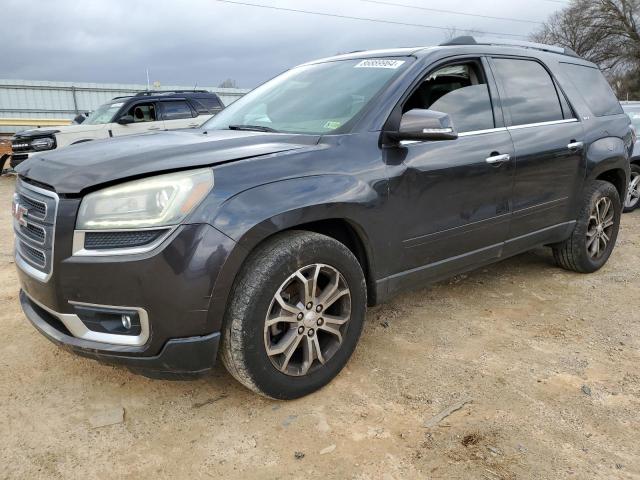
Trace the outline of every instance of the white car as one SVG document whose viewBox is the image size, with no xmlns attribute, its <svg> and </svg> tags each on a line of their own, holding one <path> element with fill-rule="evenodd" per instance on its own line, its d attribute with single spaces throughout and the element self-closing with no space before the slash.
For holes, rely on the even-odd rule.
<svg viewBox="0 0 640 480">
<path fill-rule="evenodd" d="M 202 90 L 193 91 L 160 91 L 142 92 L 132 97 L 118 97 L 96 109 L 81 124 L 31 129 L 17 133 L 12 140 L 12 154 L 10 164 L 14 168 L 32 155 L 41 152 L 93 140 L 136 134 L 157 130 L 168 130 L 184 128 L 196 128 L 224 108 L 217 94 Z"/>
</svg>

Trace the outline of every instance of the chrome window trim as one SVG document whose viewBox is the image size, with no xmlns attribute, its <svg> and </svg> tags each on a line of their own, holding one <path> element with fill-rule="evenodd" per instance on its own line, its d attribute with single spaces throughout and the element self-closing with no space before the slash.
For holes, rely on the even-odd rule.
<svg viewBox="0 0 640 480">
<path fill-rule="evenodd" d="M 508 129 L 505 127 L 496 127 L 496 128 L 480 130 L 465 132 L 459 133 L 458 136 L 460 137 L 471 136 L 480 135 L 484 134 L 498 132 L 505 131 Z"/>
<path fill-rule="evenodd" d="M 81 230 L 74 230 L 72 246 L 72 256 L 85 256 L 92 257 L 132 255 L 146 253 L 151 251 L 158 247 L 178 228 L 178 225 L 166 227 L 153 227 L 129 229 Z M 85 249 L 85 234 L 90 233 L 136 232 L 146 230 L 166 230 L 165 234 L 161 235 L 155 240 L 149 244 L 137 247 L 123 248 L 99 249 Z"/>
<path fill-rule="evenodd" d="M 51 226 L 52 237 L 51 240 L 51 255 L 49 272 L 46 272 L 38 270 L 28 263 L 26 259 L 18 251 L 18 241 L 23 241 L 17 236 L 17 232 L 14 231 L 14 236 L 16 243 L 14 250 L 14 257 L 17 266 L 28 275 L 43 283 L 47 283 L 52 276 L 54 265 L 55 239 L 55 235 L 59 197 L 55 192 L 31 185 L 19 179 L 17 185 L 21 189 L 20 193 L 22 196 L 22 190 L 26 189 L 51 198 L 54 200 L 55 204 L 53 219 Z M 46 213 L 45 216 L 42 220 L 46 220 Z M 46 211 L 48 208 L 45 203 Z"/>
<path fill-rule="evenodd" d="M 136 336 L 132 336 L 116 334 L 111 334 L 89 330 L 84 324 L 78 315 L 74 314 L 66 314 L 58 313 L 34 299 L 25 292 L 28 298 L 34 303 L 62 322 L 69 331 L 74 337 L 89 341 L 114 345 L 135 346 L 141 346 L 145 344 L 149 338 L 150 332 L 148 315 L 145 309 L 138 307 L 129 307 L 104 305 L 81 302 L 69 301 L 69 304 L 86 307 L 93 307 L 127 311 L 136 311 L 140 319 L 141 329 L 140 335 Z"/>
<path fill-rule="evenodd" d="M 567 119 L 550 121 L 527 124 L 518 125 L 512 126 L 507 127 L 508 130 L 521 129 L 526 128 L 530 128 L 542 126 L 552 125 L 578 122 L 578 118 L 573 118 L 571 119 Z"/>
<path fill-rule="evenodd" d="M 578 118 L 574 118 L 568 119 L 550 121 L 504 127 L 498 127 L 490 129 L 479 130 L 459 133 L 457 137 L 463 137 L 487 134 L 497 132 L 513 130 L 518 129 L 531 128 L 543 126 L 578 122 Z M 425 140 L 402 140 L 399 145 L 405 146 L 428 142 Z"/>
</svg>

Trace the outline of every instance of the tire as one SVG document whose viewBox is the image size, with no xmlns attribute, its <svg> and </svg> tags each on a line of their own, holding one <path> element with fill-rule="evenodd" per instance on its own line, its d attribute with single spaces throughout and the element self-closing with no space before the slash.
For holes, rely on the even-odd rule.
<svg viewBox="0 0 640 480">
<path fill-rule="evenodd" d="M 586 189 L 582 207 L 572 234 L 568 239 L 561 243 L 552 246 L 554 257 L 557 264 L 564 269 L 582 273 L 591 273 L 600 269 L 606 262 L 613 251 L 619 230 L 622 207 L 618 191 L 611 183 L 599 180 L 594 182 Z M 596 205 L 603 210 L 603 221 L 598 223 Z M 602 232 L 598 229 L 597 225 L 608 225 Z M 607 235 L 606 246 L 604 237 L 599 237 L 603 232 Z M 610 209 L 604 211 L 608 202 Z M 594 250 L 598 248 L 598 253 L 594 255 Z"/>
<path fill-rule="evenodd" d="M 343 368 L 355 349 L 363 328 L 367 302 L 365 281 L 362 269 L 356 258 L 345 245 L 329 237 L 315 233 L 299 231 L 290 231 L 276 235 L 258 247 L 249 256 L 235 280 L 223 327 L 221 351 L 223 364 L 240 383 L 259 394 L 276 399 L 295 399 L 316 391 L 331 381 Z M 297 346 L 275 355 L 289 339 Z M 273 322 L 286 317 L 288 321 L 267 326 L 267 320 Z M 328 307 L 319 313 L 315 310 L 322 307 L 323 295 Z M 303 277 L 307 283 L 316 278 L 315 287 L 303 282 Z M 310 300 L 317 300 L 309 310 Z M 319 356 L 323 357 L 324 363 L 320 362 Z M 277 293 L 282 303 L 276 298 Z"/>
<path fill-rule="evenodd" d="M 623 212 L 627 213 L 633 211 L 640 206 L 640 165 L 636 164 L 631 164 L 630 168 L 631 174 L 630 183 L 628 193 L 626 198 L 624 204 Z"/>
</svg>

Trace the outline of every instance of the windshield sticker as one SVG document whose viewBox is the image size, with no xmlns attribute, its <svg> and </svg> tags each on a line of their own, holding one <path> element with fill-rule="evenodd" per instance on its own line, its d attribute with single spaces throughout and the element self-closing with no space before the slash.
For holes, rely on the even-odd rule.
<svg viewBox="0 0 640 480">
<path fill-rule="evenodd" d="M 328 121 L 324 124 L 323 128 L 333 130 L 338 128 L 341 126 L 341 122 L 337 121 Z"/>
<path fill-rule="evenodd" d="M 401 60 L 381 59 L 368 59 L 362 61 L 354 66 L 354 68 L 375 68 L 396 69 L 406 62 Z"/>
</svg>

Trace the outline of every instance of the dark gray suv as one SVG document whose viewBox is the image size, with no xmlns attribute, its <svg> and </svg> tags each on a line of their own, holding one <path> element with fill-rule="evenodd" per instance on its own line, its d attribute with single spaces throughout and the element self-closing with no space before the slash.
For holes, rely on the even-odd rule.
<svg viewBox="0 0 640 480">
<path fill-rule="evenodd" d="M 276 77 L 228 107 L 198 130 L 161 132 L 89 143 L 39 155 L 20 166 L 13 208 L 21 303 L 28 319 L 46 337 L 81 355 L 123 365 L 150 376 L 179 378 L 210 371 L 219 350 L 227 369 L 246 386 L 269 397 L 289 399 L 308 394 L 328 383 L 345 366 L 361 335 L 367 305 L 381 303 L 398 291 L 413 288 L 541 246 L 550 245 L 561 268 L 588 273 L 601 268 L 613 251 L 629 177 L 629 156 L 634 143 L 630 122 L 597 67 L 564 49 L 534 44 L 503 45 L 498 41 L 462 37 L 442 46 L 359 52 L 307 63 Z"/>
</svg>

